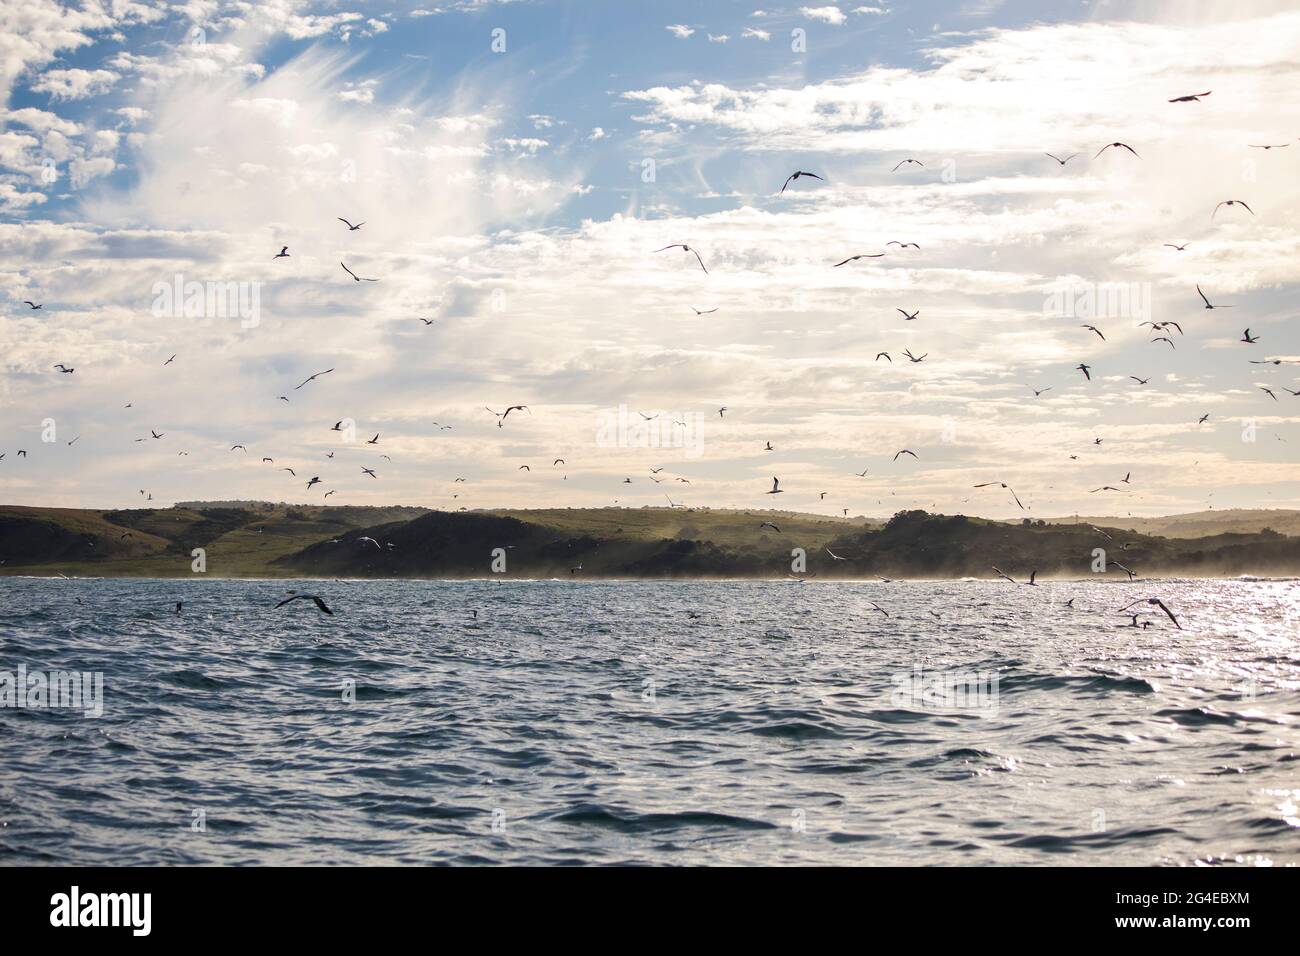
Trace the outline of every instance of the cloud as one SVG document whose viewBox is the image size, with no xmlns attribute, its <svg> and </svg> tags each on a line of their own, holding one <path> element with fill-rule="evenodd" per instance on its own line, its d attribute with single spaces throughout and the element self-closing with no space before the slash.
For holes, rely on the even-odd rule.
<svg viewBox="0 0 1300 956">
<path fill-rule="evenodd" d="M 107 70 L 63 69 L 43 72 L 31 85 L 32 91 L 48 93 L 55 100 L 78 100 L 101 94 L 108 91 L 121 76 L 117 73 Z"/>
<path fill-rule="evenodd" d="M 842 25 L 848 18 L 838 6 L 829 5 L 818 7 L 800 7 L 800 13 L 805 17 L 825 22 L 832 25 Z"/>
<path fill-rule="evenodd" d="M 685 25 L 677 24 L 664 27 L 676 37 L 680 39 L 685 39 L 690 37 L 696 32 L 695 29 Z"/>
</svg>

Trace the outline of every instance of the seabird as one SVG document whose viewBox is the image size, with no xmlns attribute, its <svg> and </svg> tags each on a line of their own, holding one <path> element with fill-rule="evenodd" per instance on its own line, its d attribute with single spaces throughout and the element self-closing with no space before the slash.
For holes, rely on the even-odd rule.
<svg viewBox="0 0 1300 956">
<path fill-rule="evenodd" d="M 359 277 L 354 273 L 344 264 L 340 261 L 340 266 L 357 282 L 365 281 L 370 282 L 376 282 L 380 280 L 373 278 Z"/>
<path fill-rule="evenodd" d="M 879 254 L 862 254 L 851 256 L 840 262 L 836 263 L 833 267 L 839 267 L 845 264 L 864 258 L 873 258 L 884 257 L 884 252 Z"/>
<path fill-rule="evenodd" d="M 304 386 L 315 379 L 320 376 L 334 371 L 334 367 L 326 370 L 312 374 L 310 376 L 297 386 L 295 386 L 295 390 L 301 389 Z"/>
<path fill-rule="evenodd" d="M 779 479 L 773 476 L 773 487 L 765 494 L 774 494 L 783 493 L 783 490 L 779 488 Z"/>
<path fill-rule="evenodd" d="M 1224 206 L 1232 206 L 1239 205 L 1246 209 L 1251 215 L 1255 215 L 1246 202 L 1238 200 L 1226 200 L 1217 204 L 1212 214 L 1212 220 L 1216 216 L 1219 209 Z"/>
<path fill-rule="evenodd" d="M 1140 599 L 1125 607 L 1120 609 L 1120 613 L 1127 612 L 1131 607 L 1144 602 L 1148 604 L 1158 606 L 1170 619 L 1181 630 L 1181 625 L 1175 616 L 1163 602 L 1158 598 L 1146 598 L 1148 599 Z"/>
<path fill-rule="evenodd" d="M 822 181 L 825 181 L 823 177 L 813 173 L 800 170 L 797 170 L 789 176 L 784 183 L 780 192 L 782 195 L 790 183 L 802 177 L 808 177 L 815 178 Z"/>
<path fill-rule="evenodd" d="M 301 594 L 296 594 L 278 603 L 275 607 L 278 608 L 295 600 L 302 599 L 307 599 L 313 601 L 321 612 L 332 616 L 334 612 L 329 608 L 321 597 L 315 595 Z"/>
<path fill-rule="evenodd" d="M 357 231 L 365 224 L 364 221 L 354 225 L 347 220 L 341 217 L 336 217 L 338 221 L 342 222 L 347 226 L 349 231 Z"/>
<path fill-rule="evenodd" d="M 973 488 L 982 488 L 995 485 L 1009 491 L 1018 505 L 1023 511 L 1024 507 L 1013 489 L 1007 483 L 999 481 L 994 481 L 974 485 Z"/>
<path fill-rule="evenodd" d="M 1196 289 L 1199 295 L 1205 303 L 1205 309 L 1209 310 L 1217 308 L 1230 308 L 1234 306 L 1217 306 L 1210 303 L 1210 302 L 1197 283 Z"/>
<path fill-rule="evenodd" d="M 1127 150 L 1140 160 L 1140 157 L 1133 148 L 1121 142 L 1113 142 L 1102 147 L 1094 158 L 1100 157 L 1100 156 L 1106 149 L 1113 148 L 1123 148 Z"/>
<path fill-rule="evenodd" d="M 656 253 L 674 248 L 681 248 L 686 252 L 694 254 L 703 271 L 707 274 L 708 272 L 698 252 L 686 244 L 681 243 L 671 244 L 660 249 L 655 250 Z"/>
</svg>

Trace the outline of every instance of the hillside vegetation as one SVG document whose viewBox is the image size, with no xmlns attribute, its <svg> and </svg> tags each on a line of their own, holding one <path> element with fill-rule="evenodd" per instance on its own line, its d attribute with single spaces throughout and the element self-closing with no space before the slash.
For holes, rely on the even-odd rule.
<svg viewBox="0 0 1300 956">
<path fill-rule="evenodd" d="M 0 507 L 0 574 L 173 577 L 190 575 L 193 549 L 205 549 L 208 575 L 223 577 L 354 576 L 437 578 L 485 577 L 504 565 L 505 577 L 783 577 L 792 573 L 795 549 L 803 549 L 808 575 L 849 578 L 923 578 L 992 577 L 994 566 L 1017 578 L 1091 575 L 1098 548 L 1104 550 L 1110 576 L 1128 577 L 1121 564 L 1140 576 L 1294 575 L 1300 573 L 1300 538 L 1260 527 L 1248 532 L 1218 532 L 1202 536 L 1152 534 L 1112 519 L 1012 523 L 915 511 L 899 513 L 886 523 L 784 512 L 662 508 L 553 509 L 446 512 L 407 508 L 369 508 L 196 502 L 168 509 L 95 510 Z M 1229 520 L 1249 522 L 1247 512 Z M 1273 519 L 1295 513 L 1268 512 Z"/>
</svg>

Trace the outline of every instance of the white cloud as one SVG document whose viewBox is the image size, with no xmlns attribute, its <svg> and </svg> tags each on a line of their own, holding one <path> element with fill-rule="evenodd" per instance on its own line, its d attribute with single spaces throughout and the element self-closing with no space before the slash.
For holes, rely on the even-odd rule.
<svg viewBox="0 0 1300 956">
<path fill-rule="evenodd" d="M 755 28 L 745 27 L 741 34 L 741 38 L 755 38 L 764 41 L 769 41 L 771 37 L 770 32 Z"/>
<path fill-rule="evenodd" d="M 819 7 L 809 7 L 805 6 L 800 8 L 800 13 L 807 18 L 822 21 L 832 25 L 841 25 L 846 22 L 846 17 L 842 10 L 836 6 L 828 5 Z"/>
<path fill-rule="evenodd" d="M 88 70 L 78 69 L 46 70 L 31 85 L 32 91 L 48 93 L 52 98 L 62 100 L 77 100 L 101 94 L 108 91 L 120 77 L 118 73 L 108 70 Z"/>
<path fill-rule="evenodd" d="M 695 29 L 685 25 L 675 24 L 664 27 L 678 39 L 684 39 L 688 38 L 696 32 Z"/>
</svg>

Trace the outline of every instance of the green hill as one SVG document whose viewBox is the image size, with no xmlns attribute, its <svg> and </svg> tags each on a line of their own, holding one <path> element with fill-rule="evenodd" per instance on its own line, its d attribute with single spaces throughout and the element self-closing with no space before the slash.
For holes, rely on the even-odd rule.
<svg viewBox="0 0 1300 956">
<path fill-rule="evenodd" d="M 181 577 L 191 575 L 191 551 L 204 548 L 208 575 L 223 577 L 356 576 L 432 578 L 484 577 L 493 573 L 493 552 L 505 555 L 505 577 L 601 576 L 638 578 L 781 577 L 791 575 L 794 548 L 804 550 L 808 575 L 832 578 L 926 578 L 993 577 L 995 566 L 1015 577 L 1090 576 L 1096 548 L 1105 550 L 1111 577 L 1127 578 L 1119 563 L 1144 576 L 1300 575 L 1300 537 L 1279 534 L 1257 523 L 1291 513 L 1265 513 L 1249 532 L 1218 532 L 1198 537 L 1129 530 L 1132 518 L 1013 523 L 916 511 L 897 514 L 887 524 L 789 512 L 662 508 L 551 509 L 444 512 L 419 509 L 302 506 L 256 502 L 189 503 L 184 507 L 104 511 L 0 506 L 0 574 Z M 1249 522 L 1249 515 L 1238 513 L 1231 521 Z"/>
</svg>

